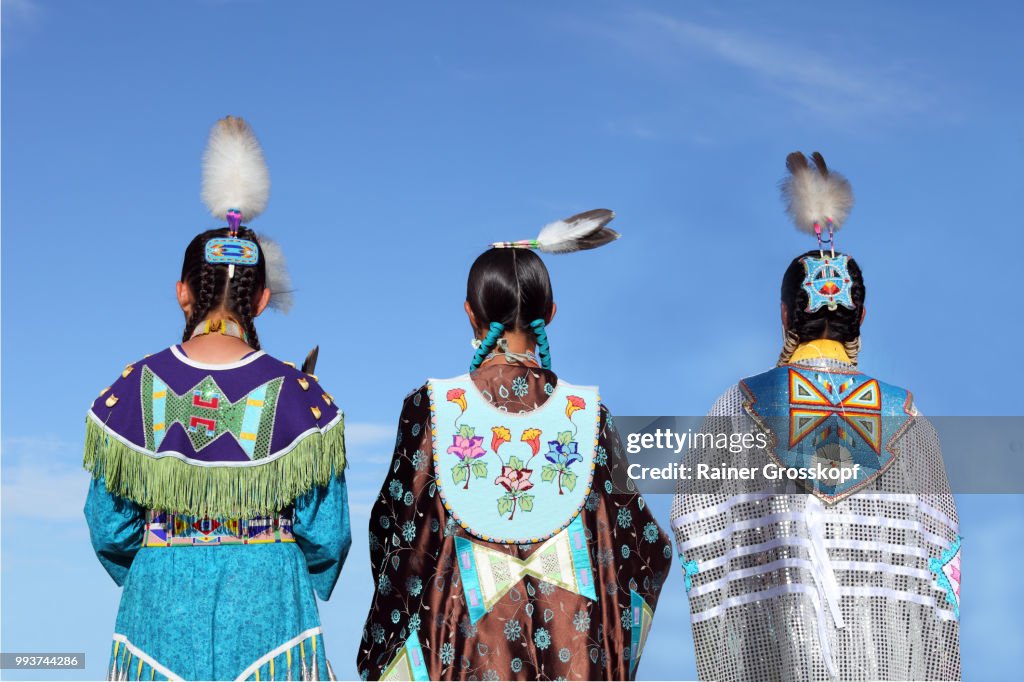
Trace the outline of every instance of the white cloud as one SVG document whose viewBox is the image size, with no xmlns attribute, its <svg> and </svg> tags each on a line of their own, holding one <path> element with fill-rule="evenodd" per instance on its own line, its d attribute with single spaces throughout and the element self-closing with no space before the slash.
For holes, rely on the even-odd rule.
<svg viewBox="0 0 1024 682">
<path fill-rule="evenodd" d="M 3 0 L 0 3 L 0 11 L 2 11 L 4 19 L 15 17 L 23 19 L 32 19 L 36 17 L 40 11 L 40 5 L 34 0 Z"/>
<path fill-rule="evenodd" d="M 837 64 L 828 55 L 789 43 L 773 42 L 736 30 L 715 28 L 652 13 L 639 14 L 641 20 L 668 33 L 681 45 L 694 48 L 756 76 L 781 94 L 789 97 L 801 105 L 815 109 L 833 111 L 851 107 L 865 113 L 902 112 L 922 109 L 927 105 L 926 98 L 909 85 L 889 78 L 870 69 L 850 64 Z"/>
<path fill-rule="evenodd" d="M 376 445 L 393 442 L 396 436 L 395 425 L 386 424 L 353 422 L 345 424 L 345 438 L 347 447 L 356 446 Z"/>
<path fill-rule="evenodd" d="M 34 437 L 21 437 L 4 439 L 3 446 L 2 508 L 3 516 L 65 521 L 82 519 L 82 510 L 90 477 L 80 466 L 79 444 L 66 442 L 52 436 Z"/>
<path fill-rule="evenodd" d="M 35 25 L 42 19 L 44 12 L 42 6 L 35 0 L 0 0 L 0 18 L 5 27 L 5 39 L 9 39 L 11 30 L 18 29 L 22 31 Z"/>
<path fill-rule="evenodd" d="M 666 71 L 674 83 L 686 83 L 680 74 L 701 60 L 710 60 L 734 69 L 797 111 L 809 111 L 840 126 L 859 119 L 900 116 L 935 110 L 935 96 L 924 87 L 920 70 L 902 70 L 883 55 L 873 64 L 867 47 L 857 56 L 852 50 L 813 48 L 797 34 L 789 38 L 783 33 L 754 32 L 731 26 L 715 26 L 677 18 L 657 12 L 639 11 L 611 17 L 601 22 L 568 21 L 570 28 L 590 34 L 596 41 L 616 44 L 653 65 Z M 660 131 L 635 120 L 614 123 L 615 132 L 641 138 L 661 137 Z M 728 80 L 724 87 L 742 96 L 744 88 L 742 78 Z M 722 93 L 729 106 L 742 106 L 730 95 Z"/>
</svg>

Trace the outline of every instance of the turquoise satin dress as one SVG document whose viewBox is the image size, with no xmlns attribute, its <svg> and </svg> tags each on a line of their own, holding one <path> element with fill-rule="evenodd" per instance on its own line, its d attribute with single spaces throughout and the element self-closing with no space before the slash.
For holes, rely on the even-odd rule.
<svg viewBox="0 0 1024 682">
<path fill-rule="evenodd" d="M 343 476 L 332 478 L 326 487 L 317 487 L 295 500 L 292 515 L 293 542 L 179 547 L 144 546 L 148 511 L 131 501 L 108 492 L 103 478 L 93 479 L 84 509 L 96 555 L 113 580 L 124 588 L 116 623 L 110 668 L 119 679 L 327 679 L 328 671 L 315 595 L 329 600 L 351 543 L 346 484 Z"/>
</svg>

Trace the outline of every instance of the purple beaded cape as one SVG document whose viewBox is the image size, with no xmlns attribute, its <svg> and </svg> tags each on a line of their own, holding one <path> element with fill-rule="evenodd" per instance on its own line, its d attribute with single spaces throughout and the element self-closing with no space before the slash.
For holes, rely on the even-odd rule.
<svg viewBox="0 0 1024 682">
<path fill-rule="evenodd" d="M 324 485 L 344 469 L 343 417 L 330 395 L 319 386 L 316 378 L 259 351 L 230 364 L 205 364 L 189 359 L 177 345 L 127 366 L 118 379 L 96 399 L 88 414 L 84 465 L 95 477 L 104 476 L 108 490 L 148 508 L 201 515 L 239 517 L 275 513 L 312 487 Z"/>
</svg>

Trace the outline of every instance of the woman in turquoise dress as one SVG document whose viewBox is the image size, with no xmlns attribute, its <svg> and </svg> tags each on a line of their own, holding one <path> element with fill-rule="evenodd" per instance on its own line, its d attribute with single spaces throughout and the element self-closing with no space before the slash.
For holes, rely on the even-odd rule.
<svg viewBox="0 0 1024 682">
<path fill-rule="evenodd" d="M 215 126 L 205 160 L 203 197 L 215 215 L 226 216 L 230 226 L 196 235 L 186 250 L 177 297 L 187 320 L 182 342 L 126 366 L 114 383 L 102 392 L 88 413 L 84 464 L 93 476 L 84 510 L 97 558 L 123 592 L 115 627 L 109 670 L 111 679 L 323 679 L 333 676 L 326 658 L 315 596 L 329 599 L 350 545 L 342 414 L 314 376 L 262 352 L 253 320 L 267 307 L 286 301 L 287 291 L 270 242 L 240 224 L 263 210 L 269 183 L 258 143 L 243 121 L 229 117 Z"/>
</svg>

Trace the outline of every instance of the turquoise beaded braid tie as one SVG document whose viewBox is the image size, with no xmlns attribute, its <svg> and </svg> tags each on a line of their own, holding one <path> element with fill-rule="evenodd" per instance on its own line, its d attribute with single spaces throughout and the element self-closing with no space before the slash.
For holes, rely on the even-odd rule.
<svg viewBox="0 0 1024 682">
<path fill-rule="evenodd" d="M 498 340 L 504 332 L 505 326 L 498 322 L 491 322 L 488 333 L 482 341 L 475 354 L 470 366 L 470 371 L 474 371 L 479 368 L 486 357 L 496 345 Z"/>
<path fill-rule="evenodd" d="M 541 318 L 529 323 L 537 339 L 537 344 L 538 356 L 540 357 L 542 368 L 551 370 L 551 361 L 549 343 L 547 338 L 545 321 Z"/>
</svg>

